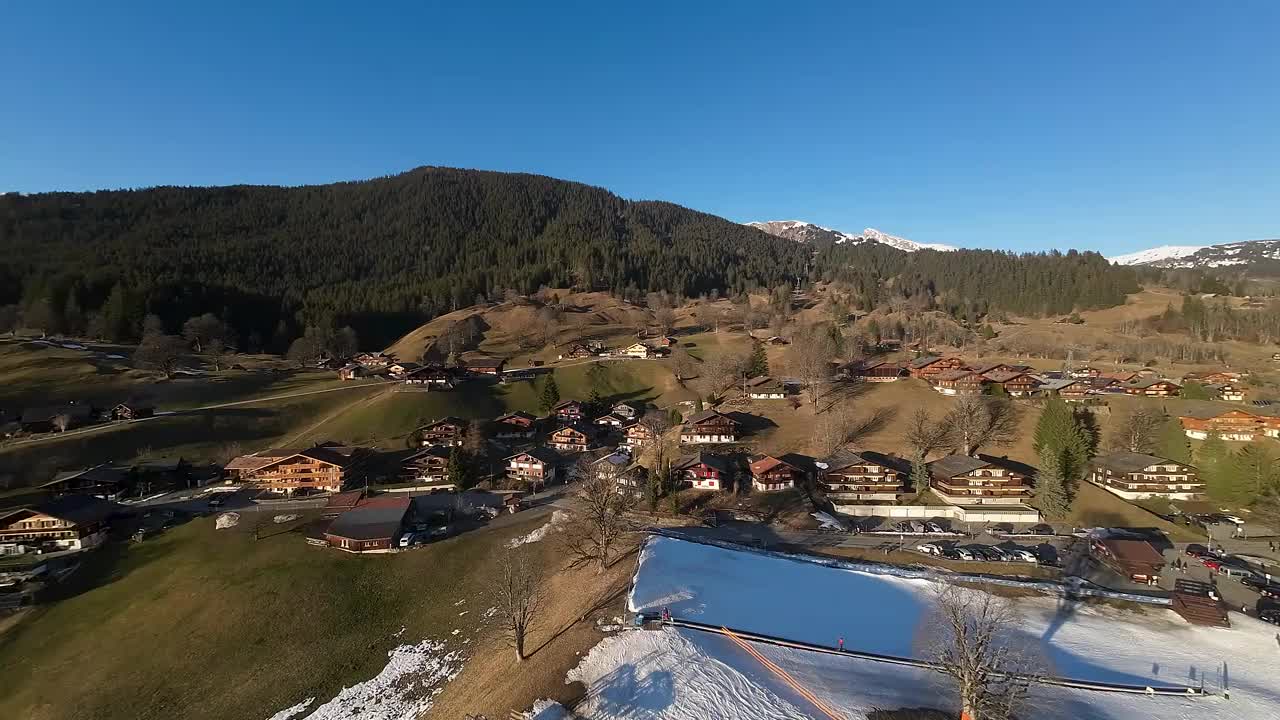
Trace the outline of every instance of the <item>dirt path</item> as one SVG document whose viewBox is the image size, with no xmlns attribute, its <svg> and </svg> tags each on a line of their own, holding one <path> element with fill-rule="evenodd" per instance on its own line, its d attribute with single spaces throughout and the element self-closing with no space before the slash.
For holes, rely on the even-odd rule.
<svg viewBox="0 0 1280 720">
<path fill-rule="evenodd" d="M 244 400 L 213 404 L 181 410 L 157 414 L 153 416 L 125 422 L 109 422 L 59 433 L 48 433 L 38 437 L 14 441 L 2 446 L 0 450 L 25 445 L 51 442 L 119 428 L 138 423 L 146 422 L 180 415 L 193 414 L 205 411 L 245 405 L 251 405 L 313 395 L 368 387 L 372 385 L 391 385 L 392 381 L 378 381 L 361 383 L 261 397 Z"/>
</svg>

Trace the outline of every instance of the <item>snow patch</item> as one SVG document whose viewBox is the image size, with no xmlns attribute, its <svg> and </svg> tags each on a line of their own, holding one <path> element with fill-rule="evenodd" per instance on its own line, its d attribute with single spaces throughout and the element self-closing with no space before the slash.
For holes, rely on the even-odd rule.
<svg viewBox="0 0 1280 720">
<path fill-rule="evenodd" d="M 281 514 L 273 516 L 273 523 L 280 524 L 291 522 L 298 519 L 301 516 L 297 514 Z"/>
<path fill-rule="evenodd" d="M 401 645 L 388 652 L 388 663 L 378 675 L 367 681 L 342 690 L 336 697 L 304 716 L 298 716 L 296 720 L 412 720 L 429 710 L 435 695 L 460 672 L 464 659 L 460 651 L 443 652 L 445 643 L 424 639 L 421 643 Z M 295 720 L 296 713 L 307 710 L 313 699 L 308 700 L 273 716 L 270 720 Z"/>
<path fill-rule="evenodd" d="M 305 700 L 291 707 L 281 710 L 267 720 L 291 720 L 296 716 L 305 711 L 315 702 L 316 697 L 310 697 Z"/>
<path fill-rule="evenodd" d="M 825 512 L 820 511 L 811 513 L 812 517 L 819 521 L 821 527 L 836 530 L 846 530 L 845 526 L 840 520 Z"/>
<path fill-rule="evenodd" d="M 1163 260 L 1169 260 L 1187 257 L 1208 246 L 1161 246 L 1128 254 L 1107 258 L 1111 263 L 1118 265 L 1135 265 L 1146 264 Z"/>
<path fill-rule="evenodd" d="M 542 541 L 552 530 L 559 530 L 559 526 L 563 524 L 568 519 L 568 515 L 564 511 L 556 510 L 545 524 L 525 535 L 511 540 L 505 545 L 509 549 L 513 549 L 522 545 Z"/>
<path fill-rule="evenodd" d="M 530 712 L 523 714 L 527 720 L 571 720 L 575 717 L 565 708 L 557 702 L 545 699 L 536 700 Z"/>
<path fill-rule="evenodd" d="M 227 529 L 238 525 L 240 518 L 240 514 L 233 512 L 219 514 L 215 521 L 215 529 Z"/>
</svg>

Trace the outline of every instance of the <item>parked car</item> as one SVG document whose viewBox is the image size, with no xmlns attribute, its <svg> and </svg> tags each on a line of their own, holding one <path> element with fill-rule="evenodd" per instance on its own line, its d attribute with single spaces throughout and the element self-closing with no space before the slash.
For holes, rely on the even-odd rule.
<svg viewBox="0 0 1280 720">
<path fill-rule="evenodd" d="M 973 555 L 966 549 L 962 548 L 952 548 L 947 556 L 947 557 L 958 560 L 971 561 L 975 559 Z"/>
<path fill-rule="evenodd" d="M 1272 599 L 1280 598 L 1280 584 L 1274 584 L 1265 579 L 1256 575 L 1252 575 L 1241 579 L 1242 584 L 1258 592 L 1262 597 Z"/>
<path fill-rule="evenodd" d="M 1024 548 L 1001 548 L 1009 557 L 1010 560 L 1023 562 L 1038 563 L 1038 558 L 1034 553 Z"/>
<path fill-rule="evenodd" d="M 927 532 L 932 533 L 945 533 L 946 531 L 942 526 L 937 523 L 929 521 L 925 523 L 925 528 Z"/>
<path fill-rule="evenodd" d="M 999 523 L 992 525 L 988 528 L 988 532 L 992 534 L 1012 534 L 1014 531 L 1014 525 L 1007 523 Z"/>
<path fill-rule="evenodd" d="M 1280 625 L 1280 610 L 1267 610 L 1259 613 L 1259 619 L 1275 625 Z"/>
<path fill-rule="evenodd" d="M 1207 557 L 1213 557 L 1216 555 L 1205 546 L 1198 544 L 1191 544 L 1186 548 L 1185 553 L 1187 556 L 1199 559 Z"/>
<path fill-rule="evenodd" d="M 925 524 L 921 521 L 913 520 L 909 522 L 910 532 L 919 533 L 925 533 Z"/>
<path fill-rule="evenodd" d="M 1052 527 L 1046 524 L 1039 524 L 1029 527 L 1025 534 L 1034 535 L 1040 535 L 1049 536 L 1056 535 L 1056 533 Z"/>
<path fill-rule="evenodd" d="M 938 556 L 942 554 L 942 548 L 936 543 L 924 543 L 916 547 L 916 550 L 922 553 Z"/>
<path fill-rule="evenodd" d="M 1253 577 L 1257 574 L 1251 569 L 1237 565 L 1224 563 L 1219 566 L 1218 573 L 1230 577 L 1244 578 Z"/>
<path fill-rule="evenodd" d="M 414 542 L 417 536 L 416 533 L 410 532 L 406 532 L 401 537 L 399 541 L 399 548 L 405 548 L 410 547 Z"/>
<path fill-rule="evenodd" d="M 1218 571 L 1222 564 L 1222 560 L 1207 556 L 1199 558 L 1200 562 L 1207 568 L 1212 571 Z"/>
</svg>

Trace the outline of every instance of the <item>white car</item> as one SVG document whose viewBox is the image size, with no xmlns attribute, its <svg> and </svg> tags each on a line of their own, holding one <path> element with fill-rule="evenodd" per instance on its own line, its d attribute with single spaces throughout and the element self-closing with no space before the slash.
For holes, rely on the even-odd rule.
<svg viewBox="0 0 1280 720">
<path fill-rule="evenodd" d="M 1028 550 L 1020 548 L 1002 548 L 1009 556 L 1011 560 L 1034 563 L 1038 561 L 1035 554 Z"/>
<path fill-rule="evenodd" d="M 941 547 L 935 543 L 926 543 L 917 546 L 916 550 L 922 553 L 933 555 L 941 555 Z"/>
<path fill-rule="evenodd" d="M 975 559 L 972 553 L 968 550 L 961 548 L 957 548 L 953 551 L 958 559 L 966 561 L 971 561 Z"/>
<path fill-rule="evenodd" d="M 406 548 L 412 545 L 417 536 L 412 532 L 407 532 L 399 539 L 399 548 Z"/>
</svg>

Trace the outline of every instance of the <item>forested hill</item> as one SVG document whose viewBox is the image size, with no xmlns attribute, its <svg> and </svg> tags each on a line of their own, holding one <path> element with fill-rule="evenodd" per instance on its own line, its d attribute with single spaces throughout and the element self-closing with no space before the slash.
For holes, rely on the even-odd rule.
<svg viewBox="0 0 1280 720">
<path fill-rule="evenodd" d="M 242 347 L 278 348 L 307 325 L 353 325 L 367 346 L 378 347 L 431 316 L 512 290 L 527 294 L 542 285 L 596 287 L 621 293 L 630 288 L 694 295 L 711 290 L 731 292 L 788 281 L 803 275 L 811 251 L 751 228 L 668 203 L 627 201 L 596 187 L 539 176 L 428 167 L 383 179 L 293 188 L 245 186 L 210 188 L 162 187 L 142 190 L 0 196 L 0 304 L 21 306 L 29 326 L 71 333 L 94 332 L 119 340 L 139 331 L 144 314 L 157 314 L 172 333 L 189 317 L 210 311 L 239 331 Z"/>
</svg>

